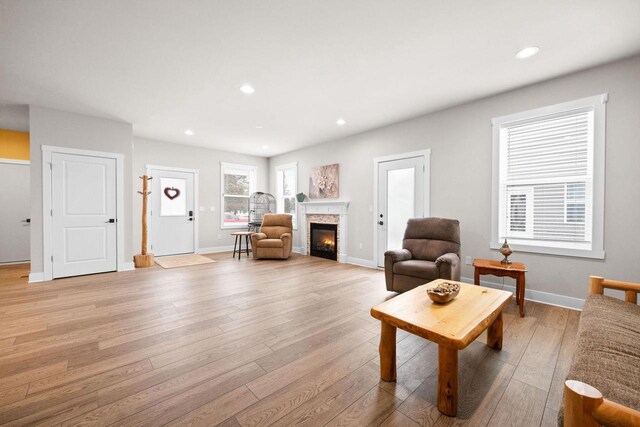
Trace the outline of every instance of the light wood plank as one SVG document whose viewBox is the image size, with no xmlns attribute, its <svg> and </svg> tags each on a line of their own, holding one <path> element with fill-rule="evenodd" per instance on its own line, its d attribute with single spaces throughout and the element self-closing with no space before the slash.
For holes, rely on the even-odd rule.
<svg viewBox="0 0 640 427">
<path fill-rule="evenodd" d="M 489 425 L 504 426 L 508 425 L 519 426 L 539 426 L 542 420 L 547 393 L 534 386 L 512 379 L 502 397 L 489 422 Z"/>
<path fill-rule="evenodd" d="M 246 386 L 242 386 L 194 410 L 171 422 L 166 426 L 176 427 L 180 426 L 189 427 L 205 427 L 221 425 L 227 420 L 232 420 L 233 425 L 240 425 L 235 418 L 232 418 L 235 414 L 258 401 L 257 399 Z M 230 421 L 225 424 L 229 425 Z"/>
<path fill-rule="evenodd" d="M 538 326 L 532 337 L 525 353 L 514 374 L 515 379 L 539 388 L 539 389 L 548 391 L 551 384 L 563 336 L 563 331 L 555 328 L 544 326 Z"/>
</svg>

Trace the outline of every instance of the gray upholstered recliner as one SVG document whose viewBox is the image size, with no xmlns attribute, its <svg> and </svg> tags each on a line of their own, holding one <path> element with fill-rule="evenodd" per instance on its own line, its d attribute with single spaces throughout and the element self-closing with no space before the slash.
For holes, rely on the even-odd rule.
<svg viewBox="0 0 640 427">
<path fill-rule="evenodd" d="M 458 220 L 438 218 L 414 218 L 408 220 L 403 241 L 403 249 L 385 251 L 385 276 L 387 291 L 404 292 L 439 278 L 460 281 L 460 233 Z"/>
</svg>

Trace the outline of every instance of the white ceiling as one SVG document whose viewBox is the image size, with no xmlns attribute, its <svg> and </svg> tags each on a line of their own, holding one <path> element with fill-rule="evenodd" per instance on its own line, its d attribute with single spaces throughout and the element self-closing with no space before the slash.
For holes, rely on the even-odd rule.
<svg viewBox="0 0 640 427">
<path fill-rule="evenodd" d="M 639 53 L 640 49 L 639 0 L 449 0 L 171 0 L 0 0 L 0 102 L 6 104 L 33 104 L 131 122 L 137 136 L 267 156 L 359 132 L 421 114 Z M 525 61 L 513 59 L 516 51 L 528 45 L 541 46 L 540 54 Z M 257 92 L 249 97 L 237 90 L 244 83 L 252 84 Z M 339 116 L 348 122 L 341 128 L 334 123 Z M 183 135 L 186 128 L 194 129 L 194 137 Z"/>
</svg>

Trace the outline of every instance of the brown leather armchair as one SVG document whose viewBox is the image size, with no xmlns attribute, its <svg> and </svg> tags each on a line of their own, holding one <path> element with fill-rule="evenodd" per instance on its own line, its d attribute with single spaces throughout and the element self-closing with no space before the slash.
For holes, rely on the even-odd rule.
<svg viewBox="0 0 640 427">
<path fill-rule="evenodd" d="M 414 218 L 408 220 L 403 241 L 403 249 L 385 251 L 385 278 L 387 291 L 404 292 L 439 278 L 460 281 L 460 233 L 458 220 L 438 218 Z"/>
<path fill-rule="evenodd" d="M 290 255 L 292 248 L 292 216 L 289 214 L 264 214 L 263 221 L 259 233 L 255 233 L 251 235 L 253 257 L 256 259 L 287 259 Z"/>
</svg>

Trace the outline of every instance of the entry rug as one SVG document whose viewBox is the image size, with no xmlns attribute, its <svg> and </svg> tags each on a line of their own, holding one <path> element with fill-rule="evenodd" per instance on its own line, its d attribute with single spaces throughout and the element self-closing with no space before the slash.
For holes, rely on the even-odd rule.
<svg viewBox="0 0 640 427">
<path fill-rule="evenodd" d="M 186 255 L 158 257 L 155 258 L 155 263 L 166 269 L 181 267 L 204 264 L 211 263 L 215 263 L 216 261 L 201 255 L 195 254 L 188 254 Z"/>
</svg>

